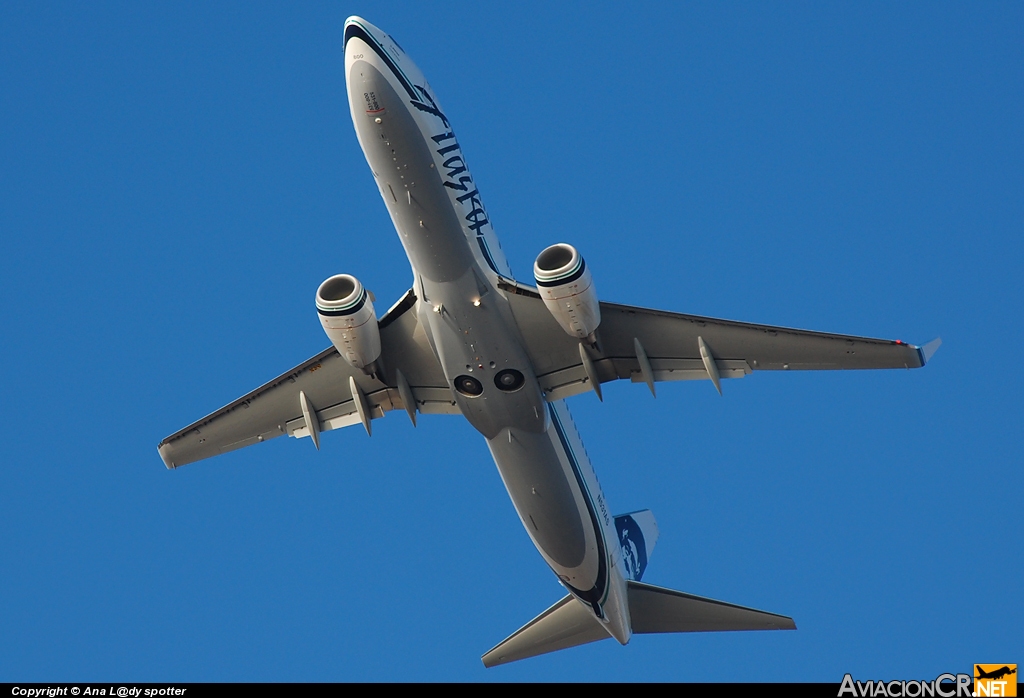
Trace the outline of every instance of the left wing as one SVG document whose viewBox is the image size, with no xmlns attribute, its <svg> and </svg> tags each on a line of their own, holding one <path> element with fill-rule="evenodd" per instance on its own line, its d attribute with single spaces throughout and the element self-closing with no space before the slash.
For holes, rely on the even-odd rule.
<svg viewBox="0 0 1024 698">
<path fill-rule="evenodd" d="M 884 340 L 746 323 L 601 302 L 601 323 L 596 333 L 597 347 L 584 346 L 560 328 L 533 288 L 504 281 L 499 285 L 506 293 L 541 384 L 550 401 L 598 388 L 598 384 L 618 379 L 646 382 L 654 393 L 654 381 L 711 379 L 719 389 L 719 379 L 743 377 L 756 370 L 818 370 L 922 367 L 938 347 L 939 339 L 920 348 L 898 340 Z"/>
<path fill-rule="evenodd" d="M 379 320 L 384 370 L 382 377 L 372 377 L 348 363 L 333 346 L 215 412 L 169 436 L 159 444 L 158 450 L 166 466 L 172 468 L 281 436 L 310 437 L 319 448 L 319 433 L 361 423 L 370 431 L 370 421 L 393 409 L 404 408 L 413 416 L 417 412 L 460 414 L 441 369 L 418 325 L 415 295 L 410 291 Z M 403 395 L 406 389 L 411 403 L 407 405 Z"/>
</svg>

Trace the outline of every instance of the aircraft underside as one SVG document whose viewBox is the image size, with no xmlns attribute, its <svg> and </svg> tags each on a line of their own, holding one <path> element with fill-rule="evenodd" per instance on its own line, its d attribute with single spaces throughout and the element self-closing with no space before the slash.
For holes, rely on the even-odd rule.
<svg viewBox="0 0 1024 698">
<path fill-rule="evenodd" d="M 451 124 L 421 72 L 390 36 L 356 16 L 345 23 L 345 63 L 350 109 L 357 136 L 413 269 L 411 290 L 378 319 L 371 294 L 350 274 L 329 277 L 316 292 L 316 309 L 332 347 L 160 443 L 159 453 L 169 469 L 282 435 L 310 439 L 318 449 L 323 432 L 358 424 L 372 434 L 372 421 L 400 408 L 416 423 L 417 414 L 462 414 L 485 438 L 510 497 L 531 540 L 569 594 L 482 657 L 487 667 L 610 637 L 625 645 L 634 633 L 796 628 L 793 619 L 656 587 L 640 582 L 659 532 L 649 510 L 613 516 L 563 399 L 591 390 L 601 399 L 601 383 L 621 379 L 644 384 L 654 394 L 657 381 L 709 380 L 720 393 L 722 379 L 744 377 L 756 371 L 921 367 L 938 346 L 813 332 L 700 317 L 600 302 L 590 270 L 576 248 L 561 242 L 542 251 L 534 265 L 535 287 L 514 281 Z"/>
</svg>

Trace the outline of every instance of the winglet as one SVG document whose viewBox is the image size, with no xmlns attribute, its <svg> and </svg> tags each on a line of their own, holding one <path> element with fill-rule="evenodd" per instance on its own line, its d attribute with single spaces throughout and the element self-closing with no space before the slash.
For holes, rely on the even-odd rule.
<svg viewBox="0 0 1024 698">
<path fill-rule="evenodd" d="M 941 338 L 937 338 L 918 348 L 918 352 L 923 366 L 927 363 L 940 347 L 942 342 Z"/>
</svg>

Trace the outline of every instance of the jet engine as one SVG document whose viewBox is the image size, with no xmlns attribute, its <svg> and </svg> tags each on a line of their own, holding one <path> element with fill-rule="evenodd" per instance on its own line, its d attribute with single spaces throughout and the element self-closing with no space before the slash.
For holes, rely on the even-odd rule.
<svg viewBox="0 0 1024 698">
<path fill-rule="evenodd" d="M 319 287 L 316 294 L 316 306 L 323 328 L 340 355 L 356 368 L 370 371 L 381 354 L 381 340 L 375 311 L 369 294 L 355 277 L 345 274 L 339 274 L 326 279 Z"/>
<path fill-rule="evenodd" d="M 547 308 L 566 332 L 570 335 L 593 342 L 593 336 L 600 323 L 600 309 L 591 274 L 583 258 L 575 248 L 565 243 L 560 243 L 544 249 L 535 261 L 534 274 L 539 292 Z"/>
</svg>

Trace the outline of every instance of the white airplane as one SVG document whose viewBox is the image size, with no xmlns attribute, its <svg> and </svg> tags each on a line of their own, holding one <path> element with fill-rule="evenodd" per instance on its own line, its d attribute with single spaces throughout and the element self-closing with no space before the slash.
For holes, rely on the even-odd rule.
<svg viewBox="0 0 1024 698">
<path fill-rule="evenodd" d="M 607 638 L 626 644 L 634 633 L 796 629 L 791 618 L 641 583 L 659 531 L 648 510 L 613 516 L 563 399 L 592 390 L 600 400 L 602 383 L 621 378 L 644 384 L 654 394 L 657 381 L 708 379 L 721 394 L 721 379 L 742 377 L 759 370 L 918 368 L 938 349 L 939 339 L 920 347 L 901 342 L 814 332 L 672 313 L 599 301 L 589 268 L 575 247 L 561 242 L 542 251 L 534 263 L 535 288 L 514 280 L 448 117 L 420 70 L 389 35 L 357 16 L 345 23 L 344 44 L 348 99 L 357 137 L 413 269 L 413 287 L 378 319 L 371 295 L 353 275 L 340 274 L 326 279 L 316 291 L 316 309 L 332 346 L 273 380 L 160 442 L 159 454 L 169 469 L 283 435 L 309 439 L 319 449 L 322 432 L 360 423 L 370 435 L 373 419 L 403 408 L 415 427 L 417 414 L 462 414 L 485 438 L 504 483 L 529 537 L 569 594 L 482 656 L 488 667 Z"/>
</svg>

